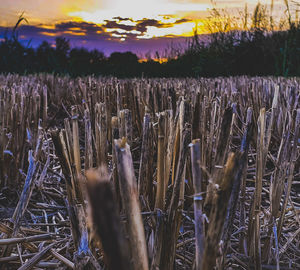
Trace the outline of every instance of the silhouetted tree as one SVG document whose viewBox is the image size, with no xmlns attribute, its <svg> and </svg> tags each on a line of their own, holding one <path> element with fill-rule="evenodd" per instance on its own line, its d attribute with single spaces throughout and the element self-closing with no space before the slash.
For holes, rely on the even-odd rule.
<svg viewBox="0 0 300 270">
<path fill-rule="evenodd" d="M 43 41 L 37 49 L 36 51 L 39 68 L 39 71 L 51 73 L 51 72 L 55 71 L 57 65 L 55 57 L 55 49 L 51 47 L 51 46 L 48 42 L 44 41 Z"/>
<path fill-rule="evenodd" d="M 104 74 L 106 67 L 106 58 L 103 52 L 101 52 L 99 51 L 95 49 L 90 52 L 90 57 L 89 64 L 91 68 L 91 73 L 97 75 Z"/>
<path fill-rule="evenodd" d="M 125 52 L 123 53 L 119 52 L 115 52 L 110 55 L 110 56 L 108 60 L 108 64 L 109 70 L 112 74 L 117 74 L 115 75 L 123 77 L 126 76 L 137 76 L 139 72 L 138 71 L 138 59 L 137 55 L 131 52 Z"/>
<path fill-rule="evenodd" d="M 64 73 L 68 73 L 68 69 L 67 71 L 68 65 L 68 60 L 70 48 L 70 41 L 63 37 L 57 37 L 55 40 L 55 53 L 57 64 L 56 68 L 56 72 L 66 74 Z"/>
</svg>

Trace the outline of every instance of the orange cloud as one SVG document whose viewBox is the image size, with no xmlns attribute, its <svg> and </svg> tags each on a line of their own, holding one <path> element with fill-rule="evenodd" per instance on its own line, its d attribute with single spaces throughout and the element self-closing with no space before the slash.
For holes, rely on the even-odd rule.
<svg viewBox="0 0 300 270">
<path fill-rule="evenodd" d="M 39 34 L 47 36 L 51 36 L 52 37 L 57 36 L 57 33 L 43 32 L 39 32 Z"/>
<path fill-rule="evenodd" d="M 81 32 L 71 31 L 65 31 L 61 33 L 66 34 L 77 36 L 84 36 L 87 34 L 85 32 Z"/>
</svg>

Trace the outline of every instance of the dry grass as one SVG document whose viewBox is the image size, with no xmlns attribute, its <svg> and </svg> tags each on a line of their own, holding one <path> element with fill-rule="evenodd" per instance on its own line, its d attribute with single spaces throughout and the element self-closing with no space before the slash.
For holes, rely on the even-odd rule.
<svg viewBox="0 0 300 270">
<path fill-rule="evenodd" d="M 300 269 L 300 217 L 299 129 L 300 125 L 300 78 L 242 77 L 207 79 L 143 79 L 121 80 L 110 78 L 99 79 L 91 77 L 72 79 L 42 75 L 24 77 L 8 75 L 0 77 L 0 218 L 0 269 L 44 269 L 54 267 L 61 269 L 101 269 L 106 265 L 110 269 L 213 269 Z"/>
</svg>

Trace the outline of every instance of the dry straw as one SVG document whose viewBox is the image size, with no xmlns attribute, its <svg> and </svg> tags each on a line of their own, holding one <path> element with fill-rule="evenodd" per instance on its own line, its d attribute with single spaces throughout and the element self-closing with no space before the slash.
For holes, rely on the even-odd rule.
<svg viewBox="0 0 300 270">
<path fill-rule="evenodd" d="M 0 80 L 0 224 L 0 269 L 26 269 L 54 267 L 64 269 L 193 269 L 299 269 L 299 224 L 299 172 L 300 78 L 243 77 L 204 79 L 140 79 L 124 80 L 90 77 L 74 79 L 42 75 L 31 76 L 1 75 Z"/>
</svg>

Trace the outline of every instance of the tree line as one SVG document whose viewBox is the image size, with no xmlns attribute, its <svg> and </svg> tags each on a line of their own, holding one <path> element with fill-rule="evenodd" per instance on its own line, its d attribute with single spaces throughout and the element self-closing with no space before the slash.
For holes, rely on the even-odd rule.
<svg viewBox="0 0 300 270">
<path fill-rule="evenodd" d="M 293 20 L 290 14 L 285 22 L 285 27 L 274 26 L 274 20 L 270 12 L 263 6 L 258 3 L 251 17 L 246 9 L 243 14 L 242 27 L 239 27 L 236 19 L 220 13 L 217 9 L 213 9 L 211 17 L 207 20 L 206 27 L 211 33 L 208 41 L 204 42 L 195 30 L 195 36 L 188 40 L 186 48 L 174 57 L 174 53 L 168 57 L 168 61 L 161 63 L 152 59 L 145 62 L 140 62 L 136 54 L 129 52 L 114 52 L 108 57 L 96 49 L 90 51 L 85 48 L 71 48 L 68 40 L 63 37 L 57 37 L 53 47 L 46 41 L 42 42 L 37 48 L 27 47 L 21 44 L 18 39 L 17 28 L 24 18 L 19 19 L 10 37 L 5 36 L 0 45 L 0 73 L 16 73 L 20 74 L 43 73 L 51 73 L 63 75 L 78 76 L 92 75 L 99 76 L 136 77 L 208 77 L 241 75 L 260 76 L 272 75 L 277 76 L 300 76 L 300 24 L 297 18 Z"/>
</svg>

